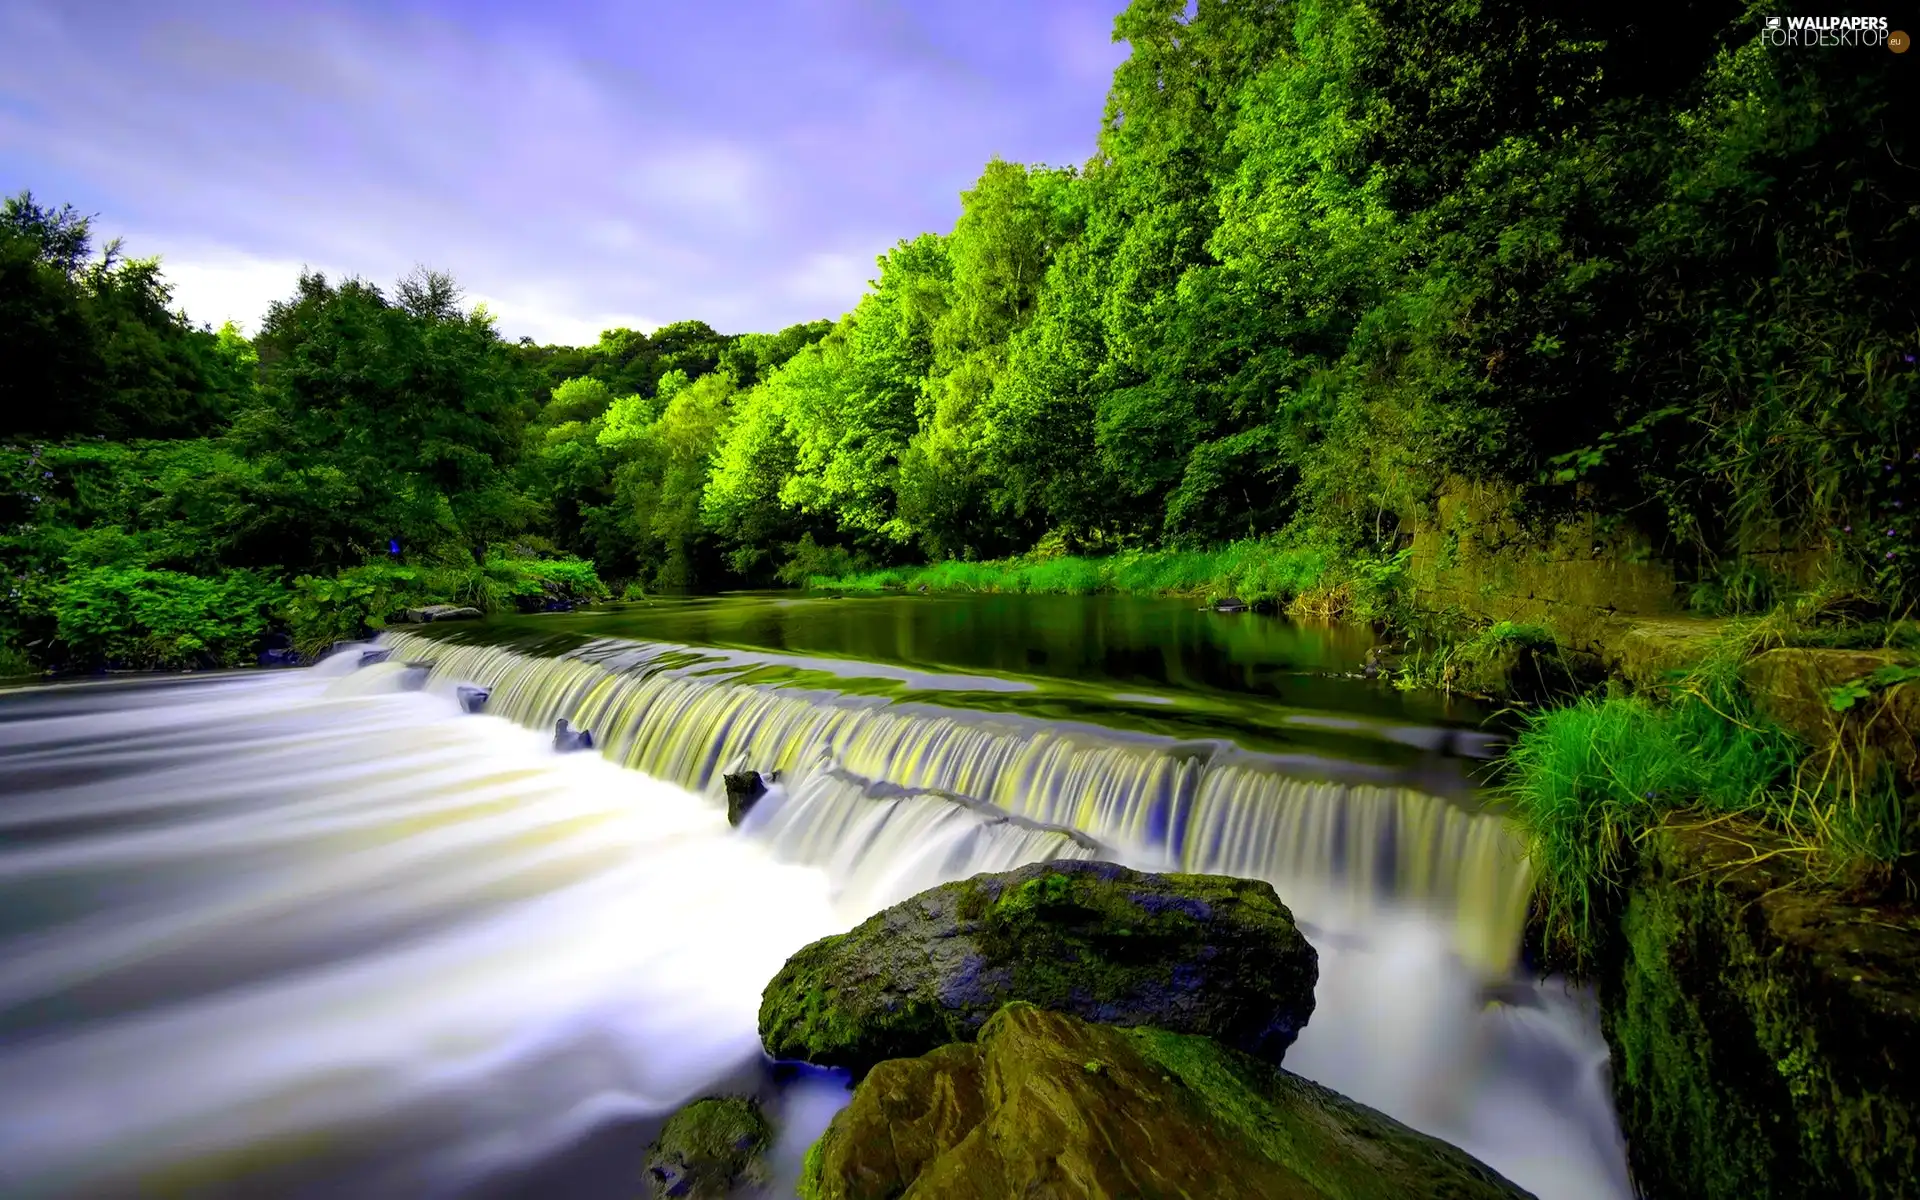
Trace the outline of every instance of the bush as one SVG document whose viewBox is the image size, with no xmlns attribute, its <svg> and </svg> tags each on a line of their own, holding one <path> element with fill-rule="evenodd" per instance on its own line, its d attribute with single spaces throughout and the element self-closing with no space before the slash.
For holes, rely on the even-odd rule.
<svg viewBox="0 0 1920 1200">
<path fill-rule="evenodd" d="M 286 593 L 277 581 L 253 571 L 233 570 L 212 578 L 140 567 L 96 567 L 74 571 L 53 589 L 53 606 L 58 640 L 72 660 L 85 665 L 139 668 L 181 668 L 240 665 L 249 662 Z"/>
<path fill-rule="evenodd" d="M 838 545 L 819 545 L 811 533 L 806 533 L 796 542 L 784 545 L 786 560 L 776 573 L 776 578 L 785 583 L 796 586 L 835 586 L 835 579 L 852 576 L 862 566 L 849 551 Z M 880 586 L 867 586 L 864 582 L 857 586 L 865 590 L 880 590 Z"/>
<path fill-rule="evenodd" d="M 333 576 L 303 576 L 296 580 L 285 608 L 296 647 L 303 654 L 314 655 L 336 641 L 350 640 L 380 629 L 400 610 L 437 601 L 428 570 L 398 564 L 374 563 L 343 570 Z"/>
<path fill-rule="evenodd" d="M 405 609 L 439 603 L 459 604 L 491 613 L 536 606 L 543 598 L 585 602 L 607 599 L 609 592 L 591 562 L 578 559 L 520 559 L 495 556 L 483 564 L 420 567 L 388 563 L 372 563 L 344 570 L 333 576 L 307 576 L 296 580 L 286 609 L 297 649 L 312 655 L 335 641 L 355 638 L 382 628 Z"/>
<path fill-rule="evenodd" d="M 488 569 L 502 572 L 511 579 L 510 590 L 514 596 L 544 595 L 549 598 L 580 602 L 589 602 L 607 599 L 611 593 L 598 575 L 594 562 L 573 558 L 521 558 L 517 559 L 489 559 Z"/>
</svg>

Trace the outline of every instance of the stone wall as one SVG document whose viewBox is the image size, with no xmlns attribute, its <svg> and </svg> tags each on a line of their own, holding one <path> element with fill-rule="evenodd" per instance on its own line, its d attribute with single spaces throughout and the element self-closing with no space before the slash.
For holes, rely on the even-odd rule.
<svg viewBox="0 0 1920 1200">
<path fill-rule="evenodd" d="M 1662 616 L 1678 611 L 1674 571 L 1654 559 L 1645 540 L 1628 533 L 1607 530 L 1590 514 L 1565 521 L 1544 538 L 1526 530 L 1508 513 L 1512 495 L 1488 486 L 1459 483 L 1442 490 L 1431 512 L 1415 519 L 1410 570 L 1416 603 L 1431 611 L 1457 610 L 1478 619 L 1544 626 L 1553 631 L 1566 649 L 1601 654 L 1622 618 Z"/>
</svg>

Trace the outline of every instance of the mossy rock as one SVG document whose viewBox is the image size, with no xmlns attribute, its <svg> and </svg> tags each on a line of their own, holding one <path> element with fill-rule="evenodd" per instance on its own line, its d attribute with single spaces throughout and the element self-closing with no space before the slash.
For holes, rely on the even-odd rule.
<svg viewBox="0 0 1920 1200">
<path fill-rule="evenodd" d="M 1871 778 L 1882 764 L 1892 768 L 1910 785 L 1920 784 L 1920 746 L 1916 746 L 1916 731 L 1920 731 L 1920 687 L 1909 681 L 1862 696 L 1844 712 L 1833 708 L 1833 692 L 1847 684 L 1872 678 L 1878 672 L 1916 665 L 1913 653 L 1885 649 L 1865 650 L 1788 647 L 1760 653 L 1742 665 L 1741 677 L 1763 713 L 1824 755 L 1836 749 L 1860 777 Z"/>
<path fill-rule="evenodd" d="M 1098 1025 L 1016 1002 L 989 1020 L 976 1043 L 947 1045 L 919 1058 L 889 1061 L 874 1068 L 808 1156 L 800 1193 L 807 1200 L 993 1200 L 1026 1195 L 1103 1200 L 1209 1197 L 1219 1200 L 1517 1200 L 1528 1195 L 1470 1156 L 1309 1081 L 1198 1036 Z"/>
<path fill-rule="evenodd" d="M 1612 1051 L 1616 1100 L 1635 1178 L 1645 1195 L 1706 1200 L 1889 1200 L 1920 1195 L 1920 1083 L 1910 1065 L 1920 1061 L 1920 911 L 1910 904 L 1861 905 L 1820 886 L 1785 842 L 1751 825 L 1675 817 L 1644 838 L 1621 920 L 1622 955 L 1602 978 L 1603 1028 Z"/>
<path fill-rule="evenodd" d="M 1728 624 L 1725 620 L 1674 616 L 1623 621 L 1609 632 L 1607 657 L 1610 668 L 1635 691 L 1655 691 L 1701 663 L 1725 636 Z"/>
<path fill-rule="evenodd" d="M 848 933 L 816 942 L 791 957 L 763 994 L 758 1028 L 769 1055 L 864 1072 L 886 1059 L 917 1056 L 949 1042 L 966 1041 L 1007 1001 L 1020 1000 L 1102 1023 L 1159 1027 L 1205 1034 L 1277 1065 L 1312 1013 L 1318 955 L 1296 927 L 1290 912 L 1266 882 L 1207 875 L 1149 874 L 1104 862 L 1058 861 L 942 885 L 885 910 Z"/>
<path fill-rule="evenodd" d="M 725 1200 L 743 1186 L 765 1184 L 764 1155 L 772 1140 L 771 1130 L 756 1101 L 744 1096 L 708 1097 L 685 1106 L 670 1117 L 646 1156 L 645 1172 L 652 1196 L 674 1200 Z"/>
</svg>

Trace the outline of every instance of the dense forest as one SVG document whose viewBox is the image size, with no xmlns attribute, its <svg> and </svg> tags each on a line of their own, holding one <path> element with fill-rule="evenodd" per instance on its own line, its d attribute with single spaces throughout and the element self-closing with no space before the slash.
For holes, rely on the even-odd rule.
<svg viewBox="0 0 1920 1200">
<path fill-rule="evenodd" d="M 1735 579 L 1753 549 L 1815 546 L 1826 568 L 1897 608 L 1912 594 L 1916 297 L 1920 185 L 1894 54 L 1768 48 L 1752 5 L 1586 6 L 1467 0 L 1136 0 L 1115 23 L 1131 54 L 1115 74 L 1092 157 L 1079 168 L 988 162 L 950 230 L 900 241 L 847 315 L 770 334 L 723 335 L 695 320 L 571 349 L 508 343 L 447 275 L 420 269 L 390 288 L 310 274 L 246 336 L 196 327 L 174 312 L 159 263 L 95 247 L 87 218 L 20 193 L 0 213 L 0 467 L 6 474 L 0 631 L 14 666 L 239 662 L 276 629 L 310 649 L 426 598 L 498 607 L 643 589 L 763 586 L 911 563 L 1239 545 L 1245 554 L 1311 551 L 1321 570 L 1384 569 L 1434 492 L 1455 478 L 1500 485 L 1527 522 L 1588 511 L 1639 530 L 1696 579 Z"/>
</svg>

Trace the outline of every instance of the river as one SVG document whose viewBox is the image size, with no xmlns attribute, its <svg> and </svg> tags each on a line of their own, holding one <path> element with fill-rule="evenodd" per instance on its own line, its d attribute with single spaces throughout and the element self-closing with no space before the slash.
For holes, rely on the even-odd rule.
<svg viewBox="0 0 1920 1200">
<path fill-rule="evenodd" d="M 805 597 L 783 594 L 681 599 L 399 631 L 299 670 L 87 681 L 0 691 L 0 1194 L 19 1196 L 629 1197 L 642 1193 L 640 1155 L 663 1115 L 715 1089 L 757 1091 L 781 1128 L 774 1195 L 788 1194 L 802 1153 L 846 1096 L 843 1076 L 765 1063 L 754 1035 L 759 991 L 792 951 L 934 883 L 1053 857 L 1076 856 L 1270 879 L 1322 954 L 1316 1009 L 1286 1065 L 1477 1155 L 1545 1200 L 1623 1200 L 1630 1195 L 1591 997 L 1516 967 L 1529 876 L 1512 832 L 1475 785 L 1499 738 L 1482 709 L 1359 677 L 1366 633 L 1200 610 L 1190 601 L 1117 597 Z M 741 766 L 782 775 L 741 828 L 728 826 L 719 774 Z M 596 753 L 556 754 L 550 731 L 557 717 L 594 732 Z M 460 685 L 491 689 L 481 713 L 462 711 Z"/>
</svg>

